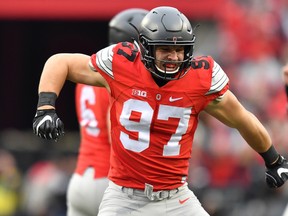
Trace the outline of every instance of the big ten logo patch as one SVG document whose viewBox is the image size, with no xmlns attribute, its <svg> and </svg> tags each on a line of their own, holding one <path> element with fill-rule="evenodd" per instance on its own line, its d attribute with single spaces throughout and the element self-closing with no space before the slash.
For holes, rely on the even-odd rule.
<svg viewBox="0 0 288 216">
<path fill-rule="evenodd" d="M 145 91 L 134 89 L 132 89 L 132 95 L 134 96 L 147 97 L 147 92 Z"/>
</svg>

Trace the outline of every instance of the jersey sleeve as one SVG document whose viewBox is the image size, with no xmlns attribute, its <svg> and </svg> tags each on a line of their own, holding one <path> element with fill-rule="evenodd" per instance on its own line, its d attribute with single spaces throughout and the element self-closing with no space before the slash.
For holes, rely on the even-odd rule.
<svg viewBox="0 0 288 216">
<path fill-rule="evenodd" d="M 223 70 L 217 62 L 213 60 L 212 77 L 210 90 L 205 94 L 208 95 L 216 93 L 220 93 L 220 95 L 223 95 L 228 89 L 229 79 L 225 72 Z"/>
<path fill-rule="evenodd" d="M 115 44 L 113 44 L 99 51 L 95 54 L 91 56 L 89 64 L 92 70 L 97 71 L 101 73 L 101 75 L 105 74 L 105 76 L 112 78 L 114 77 L 112 68 L 112 64 L 114 53 Z"/>
</svg>

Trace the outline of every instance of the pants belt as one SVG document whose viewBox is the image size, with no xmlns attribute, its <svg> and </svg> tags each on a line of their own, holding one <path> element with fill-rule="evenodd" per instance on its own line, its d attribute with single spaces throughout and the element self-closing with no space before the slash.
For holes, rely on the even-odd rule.
<svg viewBox="0 0 288 216">
<path fill-rule="evenodd" d="M 159 201 L 165 199 L 169 199 L 174 195 L 179 192 L 179 188 L 178 188 L 171 190 L 165 190 L 157 191 L 153 192 L 153 185 L 147 184 L 146 182 L 145 187 L 145 191 L 131 188 L 123 187 L 122 186 L 122 190 L 123 192 L 129 194 L 127 195 L 132 195 L 146 197 L 150 200 L 153 201 Z M 180 189 L 182 187 L 181 185 Z"/>
</svg>

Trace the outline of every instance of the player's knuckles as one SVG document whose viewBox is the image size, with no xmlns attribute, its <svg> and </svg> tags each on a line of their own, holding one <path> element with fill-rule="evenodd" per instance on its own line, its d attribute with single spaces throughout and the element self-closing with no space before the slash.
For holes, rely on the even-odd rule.
<svg viewBox="0 0 288 216">
<path fill-rule="evenodd" d="M 45 127 L 45 131 L 48 133 L 53 133 L 53 132 L 56 128 L 56 126 L 54 122 L 52 121 L 53 122 L 49 121 L 46 121 Z"/>
</svg>

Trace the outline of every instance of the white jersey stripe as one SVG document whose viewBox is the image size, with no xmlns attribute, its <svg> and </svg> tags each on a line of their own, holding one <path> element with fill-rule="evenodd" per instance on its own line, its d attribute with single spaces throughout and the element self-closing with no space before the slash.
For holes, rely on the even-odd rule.
<svg viewBox="0 0 288 216">
<path fill-rule="evenodd" d="M 226 85 L 229 81 L 229 79 L 225 72 L 222 69 L 214 60 L 214 65 L 212 73 L 212 79 L 211 86 L 209 90 L 206 94 L 206 95 L 213 94 L 213 93 L 221 91 Z"/>
<path fill-rule="evenodd" d="M 98 67 L 111 77 L 113 77 L 112 64 L 113 54 L 113 49 L 115 45 L 110 45 L 110 46 L 103 49 L 97 52 L 96 57 L 96 63 Z"/>
</svg>

